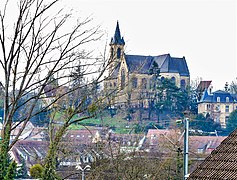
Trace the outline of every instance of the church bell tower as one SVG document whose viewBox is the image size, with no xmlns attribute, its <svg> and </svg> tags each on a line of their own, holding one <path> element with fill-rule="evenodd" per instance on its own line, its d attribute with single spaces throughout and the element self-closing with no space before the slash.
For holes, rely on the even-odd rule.
<svg viewBox="0 0 237 180">
<path fill-rule="evenodd" d="M 120 33 L 119 24 L 117 20 L 117 23 L 114 36 L 111 38 L 110 47 L 110 51 L 109 64 L 110 62 L 109 69 L 109 74 L 111 74 L 116 67 L 117 65 L 121 60 L 124 56 L 124 48 L 125 42 L 123 38 Z"/>
</svg>

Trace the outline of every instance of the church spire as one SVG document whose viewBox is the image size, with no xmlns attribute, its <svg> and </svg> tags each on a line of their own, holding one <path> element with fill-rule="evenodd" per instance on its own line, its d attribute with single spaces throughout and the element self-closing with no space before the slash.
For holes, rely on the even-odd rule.
<svg viewBox="0 0 237 180">
<path fill-rule="evenodd" d="M 125 44 L 123 37 L 121 39 L 121 36 L 119 27 L 119 23 L 117 20 L 117 23 L 115 31 L 114 37 L 111 38 L 111 43 L 110 44 L 122 45 L 126 45 Z"/>
</svg>

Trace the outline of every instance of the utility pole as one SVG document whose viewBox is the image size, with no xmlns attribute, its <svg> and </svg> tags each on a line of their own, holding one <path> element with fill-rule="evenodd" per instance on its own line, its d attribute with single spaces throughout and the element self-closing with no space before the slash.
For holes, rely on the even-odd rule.
<svg viewBox="0 0 237 180">
<path fill-rule="evenodd" d="M 188 150 L 189 152 L 188 148 L 188 144 L 189 130 L 189 119 L 187 118 L 185 118 L 185 127 L 184 142 L 184 180 L 186 180 L 188 177 L 189 176 L 188 171 L 188 155 L 189 154 Z"/>
</svg>

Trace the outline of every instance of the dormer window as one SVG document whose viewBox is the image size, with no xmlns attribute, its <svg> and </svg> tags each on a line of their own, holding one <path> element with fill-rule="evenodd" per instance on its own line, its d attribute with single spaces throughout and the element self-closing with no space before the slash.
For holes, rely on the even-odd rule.
<svg viewBox="0 0 237 180">
<path fill-rule="evenodd" d="M 217 97 L 217 102 L 220 102 L 220 97 Z"/>
<path fill-rule="evenodd" d="M 226 97 L 226 102 L 229 102 L 229 97 Z"/>
</svg>

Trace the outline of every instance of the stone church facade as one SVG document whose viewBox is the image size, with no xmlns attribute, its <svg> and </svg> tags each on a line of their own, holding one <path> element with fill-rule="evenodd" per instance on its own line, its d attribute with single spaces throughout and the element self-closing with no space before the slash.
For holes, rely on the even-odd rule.
<svg viewBox="0 0 237 180">
<path fill-rule="evenodd" d="M 169 54 L 166 54 L 155 56 L 127 55 L 124 51 L 125 42 L 123 38 L 120 33 L 119 23 L 117 21 L 117 24 L 114 36 L 111 39 L 110 45 L 109 72 L 108 78 L 104 82 L 104 90 L 113 94 L 110 98 L 111 103 L 116 106 L 124 106 L 128 103 L 134 107 L 138 107 L 142 104 L 143 107 L 148 107 L 149 105 L 148 101 L 150 94 L 154 81 L 154 66 L 157 66 L 157 69 L 159 69 L 159 79 L 168 78 L 174 82 L 177 87 L 184 89 L 190 84 L 190 76 L 189 71 L 185 57 L 179 58 L 173 57 Z"/>
</svg>

